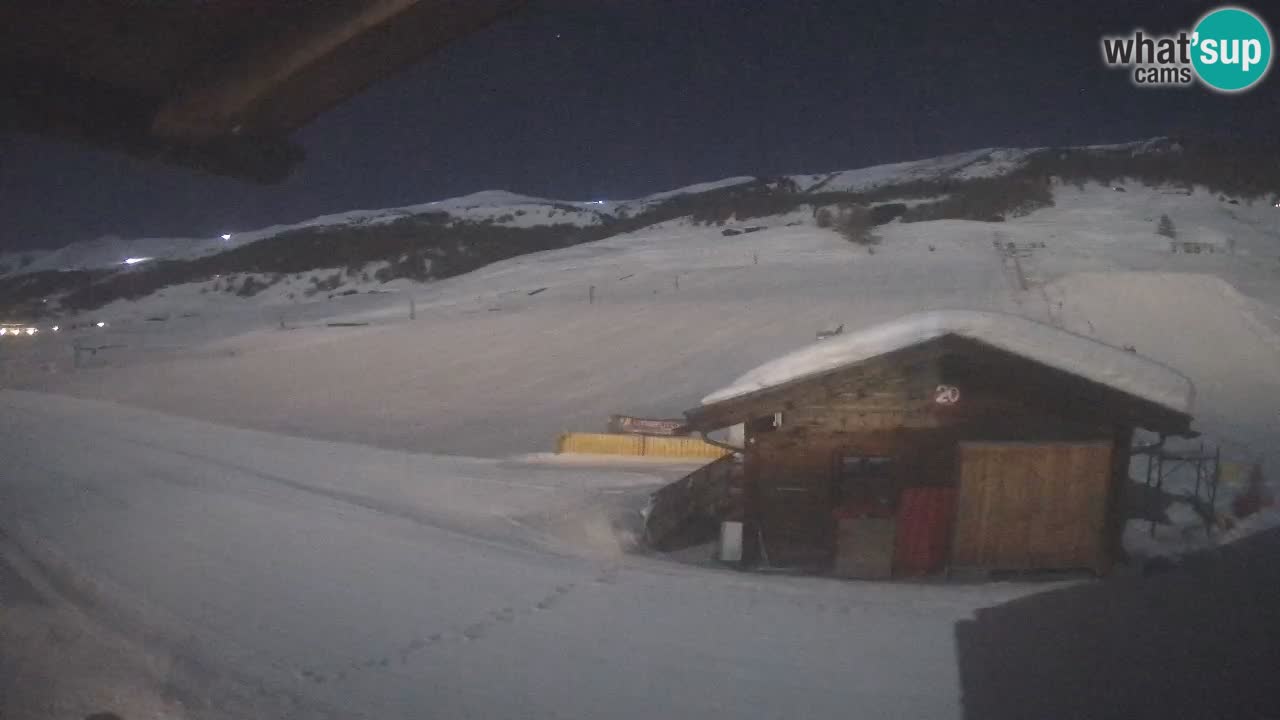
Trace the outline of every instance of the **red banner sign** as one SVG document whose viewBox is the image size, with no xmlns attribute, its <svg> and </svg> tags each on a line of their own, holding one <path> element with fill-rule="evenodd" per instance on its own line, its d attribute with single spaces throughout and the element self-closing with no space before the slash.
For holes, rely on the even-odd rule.
<svg viewBox="0 0 1280 720">
<path fill-rule="evenodd" d="M 678 431 L 686 422 L 682 419 L 658 419 L 640 418 L 622 415 L 611 415 L 609 423 L 609 431 L 615 433 L 653 435 L 669 436 L 684 435 L 689 433 Z"/>
</svg>

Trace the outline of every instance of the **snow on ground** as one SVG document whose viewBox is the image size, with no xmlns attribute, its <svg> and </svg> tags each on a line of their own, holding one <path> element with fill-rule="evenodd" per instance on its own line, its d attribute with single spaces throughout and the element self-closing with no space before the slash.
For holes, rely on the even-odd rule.
<svg viewBox="0 0 1280 720">
<path fill-rule="evenodd" d="M 201 459 L 210 456 L 210 437 L 235 450 L 234 457 L 218 461 L 229 471 L 250 467 L 259 474 L 290 484 L 304 483 L 309 491 L 400 516 L 415 518 L 435 525 L 501 541 L 516 537 L 527 543 L 530 529 L 521 527 L 521 518 L 534 518 L 578 504 L 599 493 L 622 493 L 637 487 L 647 492 L 675 478 L 660 468 L 606 466 L 598 462 L 572 465 L 421 454 L 412 455 L 369 447 L 297 438 L 283 438 L 254 431 L 220 427 L 193 420 L 162 419 L 147 411 L 105 403 L 8 391 L 2 404 L 11 416 L 29 419 L 24 431 L 30 434 L 38 416 L 61 416 L 68 425 L 47 439 L 67 438 L 67 427 L 93 428 L 92 416 L 112 417 L 115 430 L 95 429 L 102 440 L 116 441 L 116 448 L 101 448 L 98 459 L 104 460 L 135 444 L 163 449 L 177 458 Z M 616 539 L 604 547 L 575 547 L 578 551 L 618 553 L 621 549 Z"/>
<path fill-rule="evenodd" d="M 8 720 L 43 720 L 47 718 L 84 718 L 109 709 L 129 719 L 189 717 L 164 683 L 174 665 L 166 655 L 154 653 L 133 640 L 112 631 L 69 603 L 62 602 L 58 593 L 7 539 L 0 538 L 0 712 Z"/>
<path fill-rule="evenodd" d="M 163 675 L 160 691 L 200 717 L 689 717 L 832 717 L 854 706 L 875 717 L 960 717 L 963 708 L 953 624 L 984 607 L 1037 591 L 1045 586 L 846 583 L 814 578 L 768 577 L 681 567 L 638 556 L 563 551 L 542 536 L 561 531 L 559 509 L 578 480 L 625 490 L 644 476 L 634 472 L 515 467 L 489 461 L 376 450 L 232 428 L 105 403 L 0 391 L 0 523 L 21 548 L 85 594 L 101 617 L 150 639 Z M 582 537 L 600 539 L 606 523 L 580 526 Z"/>
<path fill-rule="evenodd" d="M 1042 363 L 1184 413 L 1190 413 L 1194 392 L 1189 380 L 1171 368 L 1095 340 L 1012 315 L 955 310 L 918 313 L 821 341 L 759 366 L 723 388 L 703 397 L 702 404 L 713 404 L 827 372 L 949 335 L 972 339 Z"/>
</svg>

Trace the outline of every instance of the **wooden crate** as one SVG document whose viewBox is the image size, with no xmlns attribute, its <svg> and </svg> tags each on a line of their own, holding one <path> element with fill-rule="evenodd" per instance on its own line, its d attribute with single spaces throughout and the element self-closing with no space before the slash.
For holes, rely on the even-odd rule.
<svg viewBox="0 0 1280 720">
<path fill-rule="evenodd" d="M 1110 494 L 1112 444 L 1108 442 L 1079 443 L 961 443 L 959 457 L 960 475 L 951 563 L 955 567 L 1018 570 L 1088 568 L 1102 573 L 1108 566 L 1108 546 L 1106 536 L 1108 500 Z"/>
</svg>

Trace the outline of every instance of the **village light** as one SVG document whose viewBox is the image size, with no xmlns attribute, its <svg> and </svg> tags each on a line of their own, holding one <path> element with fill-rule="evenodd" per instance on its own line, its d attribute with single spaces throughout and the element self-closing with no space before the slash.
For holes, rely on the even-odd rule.
<svg viewBox="0 0 1280 720">
<path fill-rule="evenodd" d="M 145 262 L 150 260 L 154 258 L 148 257 L 131 257 L 124 260 L 122 264 L 129 265 L 133 265 Z"/>
<path fill-rule="evenodd" d="M 232 235 L 228 233 L 225 233 L 220 236 L 222 240 L 227 241 L 231 239 Z"/>
<path fill-rule="evenodd" d="M 98 321 L 96 324 L 96 327 L 101 328 L 105 327 L 106 323 L 102 321 Z"/>
<path fill-rule="evenodd" d="M 27 335 L 30 336 L 34 335 L 38 330 L 37 328 L 33 327 L 27 327 L 25 330 Z"/>
<path fill-rule="evenodd" d="M 60 328 L 59 327 L 58 325 L 55 325 L 51 327 L 51 330 L 54 332 L 58 332 Z"/>
</svg>

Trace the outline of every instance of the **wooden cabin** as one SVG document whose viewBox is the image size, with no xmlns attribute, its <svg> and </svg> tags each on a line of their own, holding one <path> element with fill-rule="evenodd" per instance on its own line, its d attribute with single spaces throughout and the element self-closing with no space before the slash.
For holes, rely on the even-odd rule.
<svg viewBox="0 0 1280 720">
<path fill-rule="evenodd" d="M 1019 317 L 975 312 L 926 313 L 821 342 L 756 369 L 686 413 L 689 428 L 705 433 L 741 425 L 742 487 L 730 518 L 743 521 L 746 560 L 777 566 L 806 567 L 855 578 L 929 574 L 946 569 L 1015 570 L 1080 568 L 1105 573 L 1116 557 L 1123 523 L 1118 500 L 1127 477 L 1131 437 L 1136 427 L 1168 435 L 1190 435 L 1192 386 L 1185 376 L 1136 354 Z"/>
</svg>

